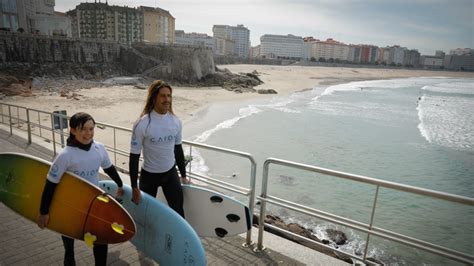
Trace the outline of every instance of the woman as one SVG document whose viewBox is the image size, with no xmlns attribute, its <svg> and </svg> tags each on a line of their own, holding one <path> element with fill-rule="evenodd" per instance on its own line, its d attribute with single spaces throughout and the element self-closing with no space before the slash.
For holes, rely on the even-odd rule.
<svg viewBox="0 0 474 266">
<path fill-rule="evenodd" d="M 161 186 L 164 194 L 169 206 L 184 218 L 182 183 L 188 183 L 186 176 L 184 155 L 182 147 L 182 124 L 179 118 L 173 113 L 172 106 L 172 90 L 171 86 L 160 80 L 156 80 L 149 87 L 145 105 L 140 118 L 133 128 L 129 166 L 131 183 L 133 190 L 133 201 L 138 205 L 141 197 L 140 190 L 156 198 L 158 187 Z M 138 171 L 139 159 L 142 149 L 144 161 L 142 166 L 140 178 L 139 189 L 137 187 Z M 176 168 L 178 166 L 181 177 L 181 184 Z"/>
<path fill-rule="evenodd" d="M 94 134 L 95 122 L 93 117 L 86 113 L 80 112 L 73 115 L 70 119 L 70 134 L 67 140 L 67 145 L 64 149 L 55 159 L 52 164 L 48 173 L 46 183 L 43 191 L 40 208 L 40 214 L 37 221 L 38 226 L 42 229 L 47 226 L 49 219 L 49 209 L 57 184 L 61 182 L 61 178 L 66 171 L 74 173 L 84 179 L 98 186 L 99 184 L 99 167 L 102 167 L 107 174 L 116 182 L 119 188 L 115 197 L 119 198 L 123 195 L 122 180 L 111 162 L 103 144 L 93 140 Z M 63 244 L 65 249 L 64 265 L 75 265 L 74 252 L 74 239 L 62 235 Z M 105 245 L 95 244 L 93 250 L 96 265 L 106 265 L 108 247 Z"/>
</svg>

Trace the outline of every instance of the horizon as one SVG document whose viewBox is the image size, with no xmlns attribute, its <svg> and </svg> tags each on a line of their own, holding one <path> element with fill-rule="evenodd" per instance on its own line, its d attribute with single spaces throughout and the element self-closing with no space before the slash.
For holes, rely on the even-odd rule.
<svg viewBox="0 0 474 266">
<path fill-rule="evenodd" d="M 138 2 L 127 0 L 107 0 L 109 5 L 137 7 L 142 5 L 161 8 L 169 11 L 175 19 L 175 30 L 183 30 L 187 33 L 195 32 L 207 34 L 213 36 L 212 29 L 213 25 L 226 25 L 235 26 L 241 23 L 250 30 L 250 36 L 251 46 L 260 45 L 260 37 L 265 34 L 286 35 L 290 34 L 302 37 L 312 36 L 316 39 L 325 40 L 329 38 L 348 44 L 368 44 L 383 47 L 397 45 L 417 50 L 423 55 L 434 55 L 436 50 L 440 50 L 448 54 L 450 50 L 461 48 L 473 48 L 473 25 L 474 1 L 468 0 L 456 0 L 452 1 L 438 0 L 399 0 L 395 1 L 363 0 L 354 1 L 344 0 L 298 0 L 294 1 L 278 0 L 274 1 L 264 0 L 252 0 L 219 2 L 206 0 L 193 5 L 190 1 L 178 0 L 165 0 L 161 1 L 145 0 Z M 78 0 L 56 0 L 55 11 L 66 12 L 73 9 L 82 2 L 94 2 L 95 0 L 82 1 Z M 105 4 L 105 0 L 97 1 Z M 245 13 L 245 18 L 239 15 Z"/>
</svg>

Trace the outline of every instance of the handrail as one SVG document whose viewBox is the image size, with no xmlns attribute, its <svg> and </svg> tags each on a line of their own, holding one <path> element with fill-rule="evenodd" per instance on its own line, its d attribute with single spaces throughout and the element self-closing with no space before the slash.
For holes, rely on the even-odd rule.
<svg viewBox="0 0 474 266">
<path fill-rule="evenodd" d="M 474 206 L 474 198 L 467 197 L 426 189 L 368 177 L 337 171 L 315 166 L 274 158 L 269 158 L 264 162 L 262 182 L 261 195 L 256 197 L 261 201 L 259 220 L 259 226 L 257 250 L 263 250 L 263 236 L 264 226 L 271 226 L 265 223 L 266 203 L 270 203 L 282 207 L 304 214 L 359 230 L 368 234 L 363 256 L 353 255 L 349 256 L 371 264 L 367 259 L 367 249 L 369 245 L 370 236 L 376 236 L 407 245 L 433 253 L 453 260 L 468 264 L 472 264 L 474 260 L 474 256 L 412 237 L 381 228 L 373 226 L 374 215 L 375 211 L 380 187 L 386 188 L 429 197 L 469 206 Z M 269 166 L 273 164 L 314 172 L 376 186 L 376 191 L 372 208 L 370 224 L 363 223 L 292 202 L 275 197 L 268 194 L 268 178 Z M 337 248 L 327 247 L 337 253 L 341 253 Z M 280 229 L 288 233 L 292 232 Z M 349 254 L 342 252 L 345 256 Z"/>
</svg>

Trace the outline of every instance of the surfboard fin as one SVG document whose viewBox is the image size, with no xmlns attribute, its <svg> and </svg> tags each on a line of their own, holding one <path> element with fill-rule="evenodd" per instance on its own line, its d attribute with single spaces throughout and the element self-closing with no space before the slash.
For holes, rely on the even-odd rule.
<svg viewBox="0 0 474 266">
<path fill-rule="evenodd" d="M 115 222 L 112 224 L 111 225 L 112 228 L 116 233 L 124 235 L 122 234 L 124 234 L 123 229 L 124 231 L 124 226 L 119 224 Z"/>
<path fill-rule="evenodd" d="M 241 219 L 240 218 L 238 215 L 234 214 L 228 214 L 226 217 L 229 222 L 237 222 Z"/>
<path fill-rule="evenodd" d="M 96 242 L 97 237 L 93 235 L 88 232 L 84 235 L 84 240 L 88 247 L 89 246 L 91 249 L 94 245 L 95 240 Z"/>
<path fill-rule="evenodd" d="M 215 232 L 217 236 L 222 238 L 226 236 L 228 232 L 225 229 L 221 228 L 217 227 L 219 228 L 215 228 Z"/>
<path fill-rule="evenodd" d="M 96 197 L 97 199 L 106 203 L 110 202 L 109 201 L 109 196 L 108 198 L 107 194 L 102 194 Z"/>
<path fill-rule="evenodd" d="M 215 196 L 217 195 L 210 197 L 210 201 L 213 203 L 221 203 L 223 200 L 223 198 L 219 196 Z"/>
</svg>

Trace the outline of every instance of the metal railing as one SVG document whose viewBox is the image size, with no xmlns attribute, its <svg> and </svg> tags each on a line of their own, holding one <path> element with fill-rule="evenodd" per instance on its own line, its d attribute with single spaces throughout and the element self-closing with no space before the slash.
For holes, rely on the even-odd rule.
<svg viewBox="0 0 474 266">
<path fill-rule="evenodd" d="M 367 259 L 367 254 L 370 238 L 372 236 L 376 236 L 427 251 L 456 261 L 468 264 L 473 264 L 474 260 L 474 256 L 428 242 L 374 226 L 374 216 L 381 187 L 390 189 L 443 200 L 469 206 L 474 206 L 474 199 L 467 197 L 430 190 L 378 179 L 331 170 L 323 168 L 289 161 L 273 158 L 269 158 L 264 162 L 261 195 L 256 198 L 261 201 L 257 250 L 263 250 L 263 236 L 264 226 L 267 226 L 277 231 L 288 233 L 295 237 L 307 240 L 316 245 L 333 250 L 333 251 L 370 264 L 375 263 Z M 268 180 L 269 166 L 273 164 L 294 168 L 350 180 L 366 184 L 375 186 L 375 195 L 372 206 L 369 223 L 364 223 L 305 206 L 270 195 L 267 190 L 268 186 Z M 363 257 L 359 256 L 342 251 L 292 233 L 269 224 L 265 224 L 266 202 L 307 215 L 352 228 L 367 233 L 367 237 L 364 250 Z"/>
<path fill-rule="evenodd" d="M 263 165 L 261 195 L 256 197 L 261 203 L 259 218 L 258 242 L 255 250 L 263 250 L 263 234 L 265 225 L 277 231 L 286 233 L 296 238 L 300 238 L 322 247 L 347 256 L 357 260 L 361 260 L 368 264 L 375 264 L 367 259 L 368 246 L 372 235 L 430 252 L 457 261 L 468 264 L 473 264 L 474 256 L 418 239 L 374 226 L 375 211 L 381 187 L 456 203 L 469 206 L 474 206 L 474 199 L 470 198 L 396 183 L 363 176 L 346 173 L 309 165 L 273 158 L 268 158 Z M 273 196 L 268 193 L 268 179 L 269 167 L 272 163 L 283 166 L 340 178 L 375 186 L 375 196 L 373 200 L 369 224 L 350 219 Z M 367 237 L 362 257 L 335 249 L 329 246 L 295 234 L 269 224 L 264 223 L 267 203 L 272 204 L 313 217 L 351 228 L 367 233 Z M 66 133 L 60 129 L 54 129 L 54 117 L 70 119 L 65 115 L 48 112 L 0 102 L 0 125 L 7 126 L 11 136 L 18 131 L 26 134 L 29 145 L 33 142 L 33 135 L 51 144 L 54 155 L 56 155 L 58 147 L 65 144 L 58 141 L 58 137 L 63 137 Z M 242 187 L 226 182 L 192 171 L 192 160 L 188 167 L 188 177 L 210 185 L 248 197 L 248 205 L 251 215 L 253 215 L 255 203 L 256 171 L 257 164 L 252 154 L 184 140 L 183 144 L 189 146 L 189 156 L 193 155 L 194 149 L 202 149 L 243 158 L 248 160 L 250 164 L 249 175 L 250 173 L 249 187 Z M 108 151 L 112 153 L 115 166 L 124 173 L 128 173 L 128 169 L 120 166 L 117 156 L 123 156 L 128 161 L 129 152 L 128 145 L 132 133 L 130 129 L 96 121 L 97 128 L 105 130 L 112 129 L 113 139 L 111 144 L 104 143 Z M 247 233 L 245 246 L 252 246 L 250 229 Z M 126 139 L 126 148 L 119 148 L 118 140 Z M 117 137 L 118 134 L 126 134 L 121 138 Z"/>
<path fill-rule="evenodd" d="M 28 144 L 32 144 L 32 136 L 38 137 L 51 143 L 53 152 L 53 159 L 56 155 L 59 147 L 64 146 L 64 141 L 58 142 L 58 135 L 62 140 L 67 133 L 60 129 L 55 129 L 54 119 L 61 121 L 66 118 L 69 122 L 69 117 L 63 114 L 48 112 L 0 102 L 0 124 L 8 125 L 11 136 L 16 129 L 27 134 Z M 192 156 L 193 152 L 193 147 L 245 158 L 250 162 L 250 178 L 248 187 L 242 187 L 226 182 L 192 171 L 191 167 L 192 163 L 188 164 L 188 169 L 187 174 L 189 178 L 193 178 L 207 184 L 230 191 L 244 196 L 248 198 L 248 206 L 251 216 L 254 209 L 256 174 L 256 163 L 251 154 L 194 142 L 184 140 L 182 143 L 189 146 L 189 155 Z M 121 139 L 125 138 L 128 146 L 132 134 L 132 130 L 128 128 L 113 125 L 96 121 L 96 127 L 104 130 L 111 129 L 113 136 L 112 143 L 103 143 L 107 150 L 112 154 L 115 167 L 124 173 L 128 173 L 128 167 L 121 167 L 122 163 L 128 163 L 129 154 L 129 150 L 122 148 L 118 144 L 118 139 L 117 134 L 123 133 L 127 134 Z M 247 233 L 245 246 L 251 246 L 251 228 Z M 41 115 L 47 116 L 50 121 L 48 126 L 41 122 Z M 117 156 L 121 156 L 125 159 L 119 161 Z M 59 128 L 67 128 L 67 124 Z M 96 131 L 96 136 L 101 133 Z M 23 124 L 28 126 L 24 129 Z M 38 130 L 33 130 L 33 128 L 38 128 Z"/>
</svg>

